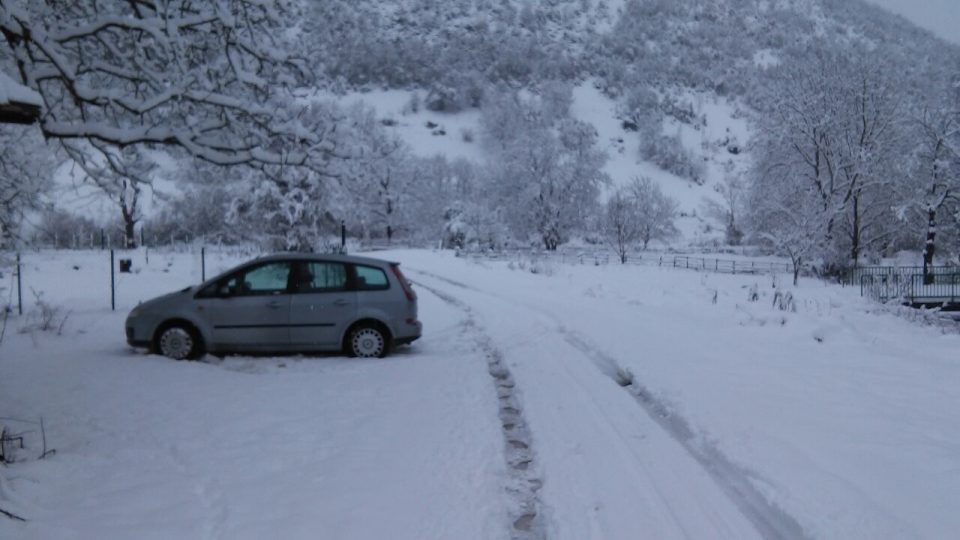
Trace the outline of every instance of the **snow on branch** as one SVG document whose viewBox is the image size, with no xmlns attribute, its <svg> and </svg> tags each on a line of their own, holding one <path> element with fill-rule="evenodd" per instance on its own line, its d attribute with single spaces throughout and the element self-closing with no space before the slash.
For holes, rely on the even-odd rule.
<svg viewBox="0 0 960 540">
<path fill-rule="evenodd" d="M 253 164 L 313 165 L 330 157 L 323 142 L 324 126 L 309 125 L 290 92 L 294 86 L 306 84 L 311 75 L 294 52 L 306 50 L 295 42 L 300 3 L 295 0 L 176 0 L 50 3 L 25 0 L 0 0 L 0 30 L 24 85 L 40 94 L 44 105 L 39 127 L 47 138 L 82 139 L 121 147 L 145 143 L 178 146 L 195 156 L 220 165 Z"/>
</svg>

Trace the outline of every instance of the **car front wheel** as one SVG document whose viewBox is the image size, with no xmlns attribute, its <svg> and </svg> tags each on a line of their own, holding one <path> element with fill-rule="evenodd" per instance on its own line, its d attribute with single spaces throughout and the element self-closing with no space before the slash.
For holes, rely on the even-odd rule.
<svg viewBox="0 0 960 540">
<path fill-rule="evenodd" d="M 157 339 L 156 348 L 159 353 L 175 360 L 194 359 L 198 358 L 202 353 L 202 346 L 195 330 L 183 324 L 173 324 L 164 328 L 160 333 Z"/>
<path fill-rule="evenodd" d="M 379 328 L 372 326 L 362 326 L 352 330 L 348 343 L 348 352 L 351 356 L 367 358 L 384 357 L 388 351 L 388 345 L 385 333 Z"/>
</svg>

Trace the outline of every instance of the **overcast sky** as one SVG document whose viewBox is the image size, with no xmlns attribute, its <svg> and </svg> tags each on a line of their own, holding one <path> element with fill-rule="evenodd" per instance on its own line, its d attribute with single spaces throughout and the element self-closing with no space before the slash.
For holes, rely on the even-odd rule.
<svg viewBox="0 0 960 540">
<path fill-rule="evenodd" d="M 867 0 L 896 13 L 902 15 L 919 26 L 930 30 L 941 37 L 960 45 L 960 0 Z"/>
</svg>

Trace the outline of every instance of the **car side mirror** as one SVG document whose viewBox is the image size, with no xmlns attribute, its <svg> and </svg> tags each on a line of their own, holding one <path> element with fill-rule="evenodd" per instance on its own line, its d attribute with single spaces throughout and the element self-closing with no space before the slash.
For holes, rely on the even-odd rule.
<svg viewBox="0 0 960 540">
<path fill-rule="evenodd" d="M 229 297 L 233 295 L 233 291 L 228 284 L 223 284 L 217 288 L 216 296 L 220 298 L 225 298 Z"/>
</svg>

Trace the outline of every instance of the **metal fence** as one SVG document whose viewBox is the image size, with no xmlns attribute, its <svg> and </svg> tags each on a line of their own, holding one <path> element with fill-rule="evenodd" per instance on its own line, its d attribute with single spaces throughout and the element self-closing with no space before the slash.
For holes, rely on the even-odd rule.
<svg viewBox="0 0 960 540">
<path fill-rule="evenodd" d="M 953 266 L 942 266 L 928 267 L 925 274 L 923 266 L 876 266 L 858 268 L 851 271 L 851 282 L 860 286 L 861 295 L 880 302 L 887 302 L 893 300 L 900 300 L 906 303 L 915 304 L 956 303 L 960 300 L 960 268 Z"/>
</svg>

